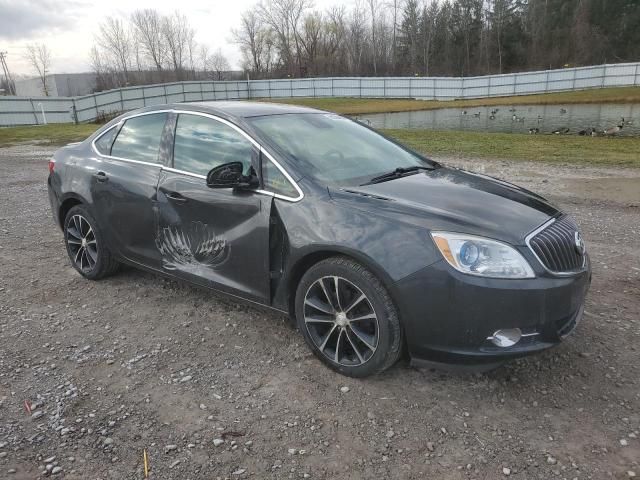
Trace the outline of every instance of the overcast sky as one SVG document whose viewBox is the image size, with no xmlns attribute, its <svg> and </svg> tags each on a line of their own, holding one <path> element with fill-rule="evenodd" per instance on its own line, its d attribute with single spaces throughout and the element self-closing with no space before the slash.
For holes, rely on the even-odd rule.
<svg viewBox="0 0 640 480">
<path fill-rule="evenodd" d="M 239 68 L 240 55 L 236 46 L 230 42 L 230 30 L 238 25 L 241 12 L 254 5 L 256 0 L 102 0 L 0 0 L 0 51 L 8 51 L 7 62 L 13 74 L 34 74 L 32 68 L 24 58 L 26 45 L 30 43 L 45 43 L 52 52 L 52 73 L 90 71 L 89 54 L 99 22 L 107 16 L 128 16 L 134 9 L 153 8 L 167 15 L 177 9 L 187 17 L 196 31 L 196 38 L 199 44 L 207 45 L 211 51 L 220 47 L 234 68 Z M 323 9 L 333 4 L 339 4 L 341 0 L 315 0 L 316 8 Z"/>
</svg>

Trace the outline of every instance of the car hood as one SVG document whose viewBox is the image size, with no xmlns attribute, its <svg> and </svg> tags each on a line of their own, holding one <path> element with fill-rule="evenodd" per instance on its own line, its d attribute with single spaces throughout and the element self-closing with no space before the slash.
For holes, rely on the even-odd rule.
<svg viewBox="0 0 640 480">
<path fill-rule="evenodd" d="M 516 245 L 523 245 L 527 235 L 552 217 L 559 214 L 559 210 L 547 202 L 544 198 L 518 186 L 488 176 L 445 167 L 375 184 L 331 190 L 332 198 L 339 202 L 348 202 L 351 206 L 364 209 L 376 214 L 387 215 L 394 219 L 422 225 L 429 230 L 439 230 L 466 233 L 497 239 Z"/>
</svg>

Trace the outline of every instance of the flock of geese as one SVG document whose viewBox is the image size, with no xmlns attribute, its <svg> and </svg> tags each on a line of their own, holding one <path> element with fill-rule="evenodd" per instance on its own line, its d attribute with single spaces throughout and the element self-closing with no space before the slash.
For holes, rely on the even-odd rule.
<svg viewBox="0 0 640 480">
<path fill-rule="evenodd" d="M 616 125 L 605 129 L 598 129 L 594 127 L 590 127 L 577 131 L 577 135 L 584 136 L 590 136 L 594 137 L 599 136 L 616 136 L 624 127 L 633 125 L 633 122 L 622 117 L 620 122 Z M 522 116 L 517 116 L 515 107 L 508 110 L 512 115 L 512 122 L 524 123 L 526 117 Z M 571 130 L 568 128 L 560 128 L 549 133 L 559 135 L 571 134 Z M 490 111 L 489 120 L 495 120 L 497 114 L 500 110 L 498 107 Z M 537 127 L 533 127 L 528 130 L 529 134 L 538 134 L 542 131 Z M 481 118 L 481 112 L 471 113 L 474 118 Z M 560 108 L 560 114 L 563 115 L 567 113 L 566 108 Z M 540 123 L 543 119 L 542 115 L 537 115 L 537 123 Z M 462 115 L 465 116 L 470 113 L 466 110 L 462 110 Z"/>
</svg>

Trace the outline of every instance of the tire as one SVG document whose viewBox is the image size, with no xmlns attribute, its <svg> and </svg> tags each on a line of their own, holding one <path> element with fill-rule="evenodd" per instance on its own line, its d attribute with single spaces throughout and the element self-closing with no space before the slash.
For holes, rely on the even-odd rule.
<svg viewBox="0 0 640 480">
<path fill-rule="evenodd" d="M 331 257 L 312 266 L 303 276 L 296 290 L 295 314 L 298 327 L 314 354 L 330 368 L 344 375 L 352 377 L 365 377 L 382 372 L 396 363 L 402 352 L 403 334 L 396 308 L 386 288 L 372 272 L 357 262 L 346 257 Z M 341 292 L 336 296 L 335 291 Z"/>
<path fill-rule="evenodd" d="M 119 266 L 107 246 L 100 227 L 88 208 L 84 205 L 76 205 L 69 210 L 64 221 L 64 235 L 66 248 L 72 265 L 83 277 L 92 280 L 98 280 L 106 277 L 116 272 Z"/>
</svg>

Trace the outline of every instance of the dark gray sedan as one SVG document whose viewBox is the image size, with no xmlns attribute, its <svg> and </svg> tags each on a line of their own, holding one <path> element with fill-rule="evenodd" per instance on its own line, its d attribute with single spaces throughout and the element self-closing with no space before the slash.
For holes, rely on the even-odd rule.
<svg viewBox="0 0 640 480">
<path fill-rule="evenodd" d="M 55 219 L 62 229 L 72 266 L 83 276 L 94 281 L 113 273 L 123 263 L 193 283 L 284 312 L 294 318 L 308 345 L 324 363 L 343 374 L 360 377 L 390 368 L 405 350 L 414 362 L 429 361 L 486 366 L 551 347 L 572 331 L 580 319 L 591 276 L 589 259 L 576 222 L 540 196 L 503 181 L 442 166 L 352 120 L 331 113 L 292 106 L 243 102 L 213 102 L 157 106 L 127 113 L 110 122 L 85 141 L 59 149 L 50 163 L 49 195 Z"/>
</svg>

